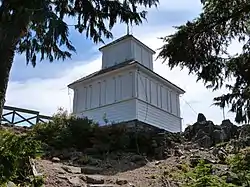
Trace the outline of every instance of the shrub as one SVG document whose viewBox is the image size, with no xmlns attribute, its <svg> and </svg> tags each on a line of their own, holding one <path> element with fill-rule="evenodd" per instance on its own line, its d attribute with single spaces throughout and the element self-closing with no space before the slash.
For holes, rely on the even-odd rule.
<svg viewBox="0 0 250 187">
<path fill-rule="evenodd" d="M 98 125 L 91 120 L 78 118 L 68 114 L 67 111 L 59 110 L 59 112 L 53 116 L 53 119 L 47 123 L 37 124 L 33 126 L 32 133 L 35 138 L 52 147 L 60 150 L 66 148 L 72 148 L 72 147 L 77 149 L 82 150 L 87 147 L 91 147 L 91 138 L 93 134 L 93 131 Z"/>
<path fill-rule="evenodd" d="M 32 181 L 37 182 L 33 176 L 32 178 L 32 170 L 29 162 L 29 158 L 33 158 L 41 154 L 41 145 L 38 141 L 34 140 L 28 135 L 17 135 L 12 132 L 5 130 L 0 130 L 0 184 L 2 185 L 8 181 L 11 181 L 17 184 L 32 183 Z"/>
<path fill-rule="evenodd" d="M 185 181 L 183 185 L 183 187 L 205 187 L 203 186 L 210 187 L 229 187 L 234 185 L 228 184 L 224 181 L 226 180 L 224 180 L 213 173 L 214 168 L 213 167 L 211 164 L 205 164 L 205 161 L 201 160 L 199 164 L 192 170 L 183 175 L 185 175 Z"/>
<path fill-rule="evenodd" d="M 66 111 L 60 110 L 57 114 L 53 116 L 53 119 L 49 122 L 42 124 L 38 124 L 33 126 L 32 133 L 36 139 L 41 141 L 50 147 L 60 150 L 64 149 L 73 148 L 77 149 L 79 151 L 84 151 L 88 152 L 90 149 L 92 153 L 101 154 L 105 154 L 109 152 L 120 151 L 131 152 L 143 154 L 144 153 L 150 156 L 154 156 L 156 152 L 164 152 L 164 147 L 169 146 L 173 142 L 180 142 L 180 135 L 174 135 L 170 133 L 163 135 L 159 135 L 156 131 L 145 128 L 128 127 L 126 123 L 114 124 L 107 125 L 103 126 L 99 126 L 91 120 L 84 118 L 78 118 L 68 114 Z M 161 147 L 161 150 L 156 148 Z"/>
<path fill-rule="evenodd" d="M 250 150 L 249 148 L 243 150 L 237 154 L 234 155 L 227 160 L 230 166 L 230 170 L 237 176 L 237 181 L 235 181 L 236 183 L 237 184 L 241 186 L 250 186 Z"/>
</svg>

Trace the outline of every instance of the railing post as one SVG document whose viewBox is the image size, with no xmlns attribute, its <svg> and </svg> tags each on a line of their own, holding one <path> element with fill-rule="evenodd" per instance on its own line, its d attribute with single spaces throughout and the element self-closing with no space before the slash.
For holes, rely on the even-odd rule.
<svg viewBox="0 0 250 187">
<path fill-rule="evenodd" d="M 40 116 L 38 112 L 36 120 L 36 124 L 38 124 L 40 120 L 40 118 L 39 120 Z"/>
<path fill-rule="evenodd" d="M 14 124 L 15 119 L 15 115 L 16 111 L 14 110 L 13 110 L 11 123 Z"/>
</svg>

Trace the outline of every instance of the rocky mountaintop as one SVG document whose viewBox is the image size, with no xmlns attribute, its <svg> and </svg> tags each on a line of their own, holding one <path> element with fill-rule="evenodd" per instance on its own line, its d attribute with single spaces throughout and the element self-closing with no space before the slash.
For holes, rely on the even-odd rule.
<svg viewBox="0 0 250 187">
<path fill-rule="evenodd" d="M 138 144 L 137 151 L 128 150 L 128 148 L 114 150 L 109 148 L 105 150 L 106 144 L 97 144 L 90 148 L 80 151 L 75 148 L 67 148 L 59 150 L 58 149 L 48 148 L 46 153 L 42 158 L 33 160 L 33 169 L 37 175 L 42 175 L 45 179 L 45 186 L 51 187 L 55 186 L 90 187 L 117 187 L 115 186 L 128 187 L 178 187 L 183 185 L 187 179 L 185 175 L 199 166 L 200 160 L 214 167 L 212 174 L 222 179 L 227 183 L 240 181 L 228 161 L 228 158 L 237 153 L 248 150 L 248 146 L 250 146 L 250 125 L 236 126 L 228 120 L 222 121 L 221 125 L 216 125 L 211 121 L 207 120 L 203 114 L 199 114 L 197 120 L 194 124 L 187 127 L 183 133 L 153 132 L 152 129 L 140 128 L 146 130 L 142 132 L 147 135 L 143 144 Z M 14 131 L 17 133 L 27 133 L 30 129 L 15 126 Z M 9 129 L 14 128 L 5 124 L 2 128 Z M 145 151 L 141 152 L 143 150 L 140 146 L 146 144 Z M 131 129 L 127 133 L 131 137 Z M 242 182 L 237 186 L 243 186 Z M 114 133 L 121 133 L 115 130 Z M 247 151 L 244 155 L 248 155 Z"/>
</svg>

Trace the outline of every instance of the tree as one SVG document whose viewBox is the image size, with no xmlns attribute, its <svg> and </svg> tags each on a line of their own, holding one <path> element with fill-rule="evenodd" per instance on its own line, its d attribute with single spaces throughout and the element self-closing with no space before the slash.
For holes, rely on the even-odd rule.
<svg viewBox="0 0 250 187">
<path fill-rule="evenodd" d="M 242 0 L 201 0 L 203 7 L 202 13 L 195 19 L 186 23 L 186 24 L 176 27 L 177 31 L 173 34 L 162 38 L 164 42 L 164 44 L 160 50 L 158 58 L 163 59 L 164 62 L 167 61 L 170 68 L 178 66 L 182 68 L 186 68 L 190 71 L 188 72 L 197 75 L 197 81 L 203 81 L 206 87 L 215 90 L 225 86 L 228 92 L 218 97 L 214 98 L 214 104 L 222 108 L 229 106 L 231 111 L 236 113 L 235 121 L 239 123 L 244 122 L 249 122 L 250 116 L 250 37 L 249 39 L 250 32 L 249 28 L 250 18 L 250 1 Z M 242 53 L 233 55 L 228 54 L 227 50 L 230 44 L 236 40 L 242 43 Z M 232 83 L 228 83 L 230 78 Z"/>
<path fill-rule="evenodd" d="M 48 59 L 51 61 L 70 58 L 75 49 L 68 38 L 69 34 L 69 25 L 65 22 L 65 17 L 77 18 L 77 23 L 74 27 L 81 33 L 84 33 L 96 43 L 103 42 L 103 38 L 112 38 L 111 28 L 119 21 L 128 24 L 134 24 L 139 25 L 146 17 L 146 10 L 138 10 L 138 6 L 146 8 L 150 8 L 159 4 L 158 0 L 123 0 L 123 2 L 120 0 L 1 0 L 0 3 L 0 116 L 2 116 L 2 111 L 10 72 L 15 54 L 18 53 L 25 53 L 27 64 L 31 63 L 34 67 L 37 61 Z"/>
</svg>

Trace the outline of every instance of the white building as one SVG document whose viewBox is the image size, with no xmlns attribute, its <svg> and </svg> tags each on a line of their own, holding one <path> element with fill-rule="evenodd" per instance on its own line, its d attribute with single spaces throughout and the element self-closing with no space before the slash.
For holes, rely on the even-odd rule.
<svg viewBox="0 0 250 187">
<path fill-rule="evenodd" d="M 153 55 L 155 52 L 131 35 L 126 35 L 98 49 L 102 52 L 102 69 L 94 73 L 80 79 L 70 84 L 69 87 L 74 90 L 73 110 L 73 114 L 95 120 L 101 124 L 104 124 L 106 119 L 111 122 L 121 122 L 137 120 L 159 128 L 173 132 L 177 132 L 181 131 L 181 125 L 182 119 L 180 115 L 180 103 L 179 99 L 180 95 L 186 93 L 182 89 L 157 74 L 153 70 Z"/>
</svg>

